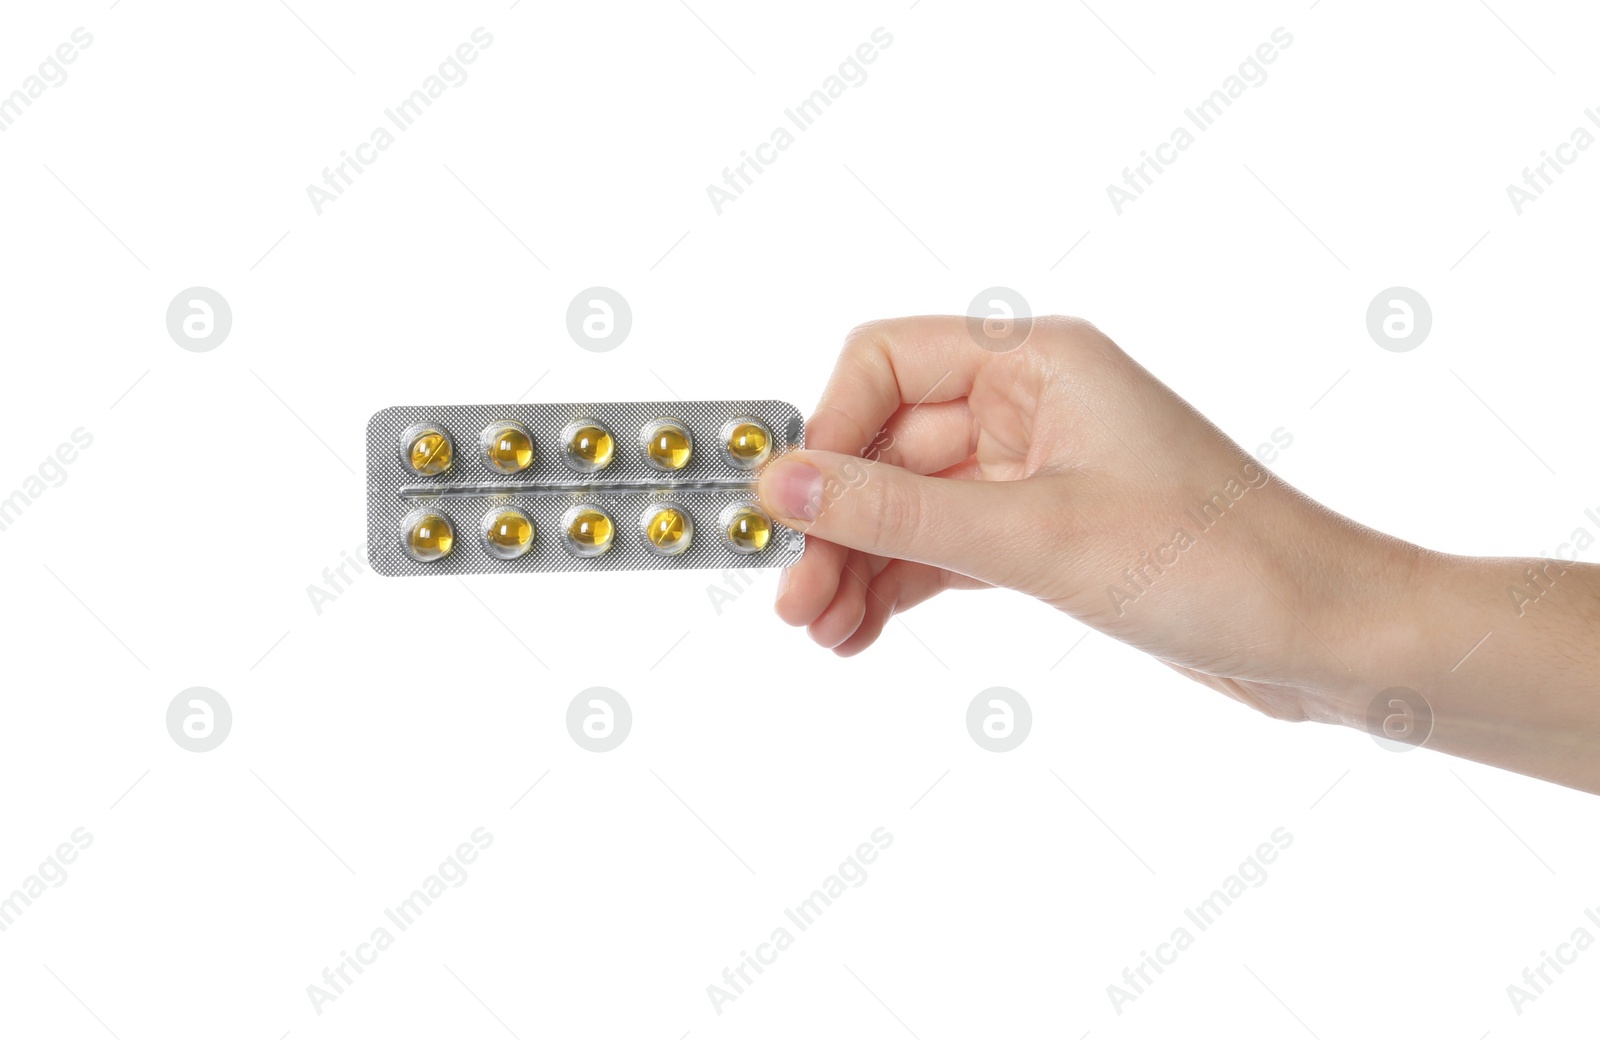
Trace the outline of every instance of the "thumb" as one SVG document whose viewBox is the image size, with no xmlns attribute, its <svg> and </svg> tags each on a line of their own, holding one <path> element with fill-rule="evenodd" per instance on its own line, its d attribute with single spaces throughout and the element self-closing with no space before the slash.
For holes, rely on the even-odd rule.
<svg viewBox="0 0 1600 1040">
<path fill-rule="evenodd" d="M 986 481 L 922 476 L 884 462 L 839 453 L 803 450 L 787 453 L 764 469 L 757 488 L 761 504 L 776 521 L 801 532 L 875 555 L 918 562 L 961 573 L 987 583 L 1017 587 L 1027 559 L 1037 560 L 1048 510 L 1037 481 Z"/>
</svg>

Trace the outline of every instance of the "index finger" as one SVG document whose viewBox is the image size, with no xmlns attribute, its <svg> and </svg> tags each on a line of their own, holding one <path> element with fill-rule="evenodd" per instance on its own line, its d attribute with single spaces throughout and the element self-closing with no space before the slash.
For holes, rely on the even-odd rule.
<svg viewBox="0 0 1600 1040">
<path fill-rule="evenodd" d="M 966 398 L 980 369 L 997 355 L 975 344 L 968 327 L 968 319 L 960 316 L 923 316 L 873 321 L 853 329 L 806 430 L 807 447 L 834 452 L 860 454 L 869 448 L 892 415 L 904 404 L 939 403 Z"/>
</svg>

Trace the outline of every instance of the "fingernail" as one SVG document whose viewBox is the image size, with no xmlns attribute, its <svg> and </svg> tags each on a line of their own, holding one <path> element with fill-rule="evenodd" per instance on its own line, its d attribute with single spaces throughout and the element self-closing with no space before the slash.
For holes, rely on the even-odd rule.
<svg viewBox="0 0 1600 1040">
<path fill-rule="evenodd" d="M 784 568 L 780 573 L 778 580 L 774 600 L 781 600 L 787 588 L 790 578 L 790 568 Z"/>
<path fill-rule="evenodd" d="M 796 460 L 777 462 L 767 477 L 767 489 L 773 503 L 781 515 L 794 519 L 809 521 L 816 518 L 823 487 L 823 476 L 815 466 Z"/>
</svg>

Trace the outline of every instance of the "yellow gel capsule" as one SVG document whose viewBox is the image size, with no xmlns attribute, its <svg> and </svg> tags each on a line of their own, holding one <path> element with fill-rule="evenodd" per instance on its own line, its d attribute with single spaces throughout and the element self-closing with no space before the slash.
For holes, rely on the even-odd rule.
<svg viewBox="0 0 1600 1040">
<path fill-rule="evenodd" d="M 600 510 L 584 507 L 578 507 L 569 511 L 565 518 L 568 546 L 577 556 L 588 557 L 601 555 L 609 549 L 612 541 L 614 526 L 610 517 Z"/>
<path fill-rule="evenodd" d="M 422 432 L 411 441 L 408 451 L 408 461 L 411 468 L 420 475 L 429 476 L 441 474 L 451 467 L 453 452 L 451 442 L 447 435 L 438 430 L 427 430 Z"/>
<path fill-rule="evenodd" d="M 526 553 L 531 547 L 535 532 L 534 524 L 525 514 L 516 510 L 506 510 L 486 516 L 483 527 L 483 534 L 487 551 L 498 559 L 513 559 Z"/>
<path fill-rule="evenodd" d="M 569 458 L 578 469 L 589 473 L 604 468 L 611 462 L 614 449 L 613 437 L 604 427 L 591 423 L 581 423 L 570 426 L 566 432 L 566 450 Z"/>
<path fill-rule="evenodd" d="M 770 450 L 771 439 L 767 429 L 760 424 L 752 421 L 744 421 L 736 424 L 726 433 L 726 450 L 736 464 L 745 467 L 752 467 L 764 461 Z"/>
<path fill-rule="evenodd" d="M 407 550 L 418 561 L 429 562 L 446 556 L 453 548 L 453 529 L 446 518 L 436 513 L 422 512 L 409 516 L 406 537 Z"/>
<path fill-rule="evenodd" d="M 684 468 L 689 462 L 692 449 L 688 432 L 681 424 L 671 421 L 660 421 L 647 428 L 644 444 L 647 459 L 655 468 L 665 471 L 675 471 Z"/>
<path fill-rule="evenodd" d="M 762 551 L 768 544 L 771 534 L 771 522 L 765 514 L 752 506 L 735 507 L 725 518 L 725 535 L 730 546 L 738 552 L 750 554 Z"/>
<path fill-rule="evenodd" d="M 492 427 L 484 431 L 482 443 L 489 466 L 500 473 L 511 474 L 525 469 L 532 463 L 534 456 L 534 446 L 531 436 L 526 429 L 519 424 L 506 423 Z"/>
<path fill-rule="evenodd" d="M 652 551 L 662 556 L 675 555 L 687 549 L 691 541 L 693 524 L 686 512 L 674 506 L 660 507 L 645 518 L 645 534 Z"/>
</svg>

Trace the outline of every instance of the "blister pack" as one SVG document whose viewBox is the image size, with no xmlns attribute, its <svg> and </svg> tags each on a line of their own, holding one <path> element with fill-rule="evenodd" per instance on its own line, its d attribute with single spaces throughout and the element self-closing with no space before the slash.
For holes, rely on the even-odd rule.
<svg viewBox="0 0 1600 1040">
<path fill-rule="evenodd" d="M 375 572 L 390 576 L 637 569 L 782 567 L 796 562 L 804 552 L 804 536 L 774 522 L 760 507 L 754 489 L 759 470 L 779 455 L 803 446 L 803 420 L 796 407 L 769 400 L 417 406 L 388 407 L 371 416 L 367 437 L 368 554 Z"/>
</svg>

